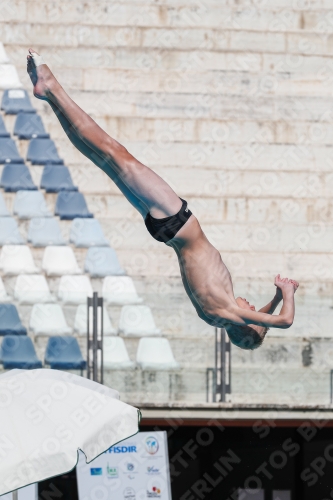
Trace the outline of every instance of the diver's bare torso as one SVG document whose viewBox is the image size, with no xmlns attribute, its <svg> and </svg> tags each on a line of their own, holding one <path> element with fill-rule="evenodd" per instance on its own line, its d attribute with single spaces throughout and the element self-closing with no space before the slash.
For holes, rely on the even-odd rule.
<svg viewBox="0 0 333 500">
<path fill-rule="evenodd" d="M 193 214 L 185 225 L 180 229 L 175 237 L 166 244 L 172 247 L 176 252 L 178 257 L 182 279 L 186 292 L 193 304 L 200 318 L 211 325 L 223 327 L 228 322 L 228 318 L 224 318 L 225 313 L 233 304 L 236 305 L 230 273 L 223 262 L 220 254 L 216 248 L 209 242 L 202 230 L 199 223 Z"/>
</svg>

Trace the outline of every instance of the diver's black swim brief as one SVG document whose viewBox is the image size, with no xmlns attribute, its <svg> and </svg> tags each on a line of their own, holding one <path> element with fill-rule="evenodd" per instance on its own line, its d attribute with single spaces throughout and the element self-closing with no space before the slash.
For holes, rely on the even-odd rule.
<svg viewBox="0 0 333 500">
<path fill-rule="evenodd" d="M 159 219 L 154 218 L 148 213 L 145 219 L 145 224 L 150 234 L 158 241 L 166 243 L 168 241 L 172 239 L 188 220 L 193 213 L 188 209 L 186 201 L 180 198 L 182 202 L 182 206 L 180 210 L 177 214 L 167 217 Z"/>
</svg>

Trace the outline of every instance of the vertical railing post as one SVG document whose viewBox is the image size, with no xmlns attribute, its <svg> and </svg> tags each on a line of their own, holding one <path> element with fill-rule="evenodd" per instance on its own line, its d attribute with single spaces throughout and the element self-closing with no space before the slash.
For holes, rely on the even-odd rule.
<svg viewBox="0 0 333 500">
<path fill-rule="evenodd" d="M 227 394 L 231 394 L 231 343 L 229 337 L 228 337 L 224 328 L 215 328 L 215 384 L 213 384 L 214 389 L 213 396 L 213 402 L 225 402 Z"/>
<path fill-rule="evenodd" d="M 99 298 L 97 292 L 94 292 L 92 298 L 88 297 L 87 300 L 87 378 L 91 379 L 99 383 L 103 383 L 103 331 L 104 327 L 103 320 L 103 298 Z M 90 312 L 92 309 L 92 322 L 90 320 Z M 100 323 L 97 319 L 100 312 Z M 101 327 L 100 332 L 98 327 L 99 323 Z M 90 327 L 91 322 L 92 324 L 92 331 Z"/>
</svg>

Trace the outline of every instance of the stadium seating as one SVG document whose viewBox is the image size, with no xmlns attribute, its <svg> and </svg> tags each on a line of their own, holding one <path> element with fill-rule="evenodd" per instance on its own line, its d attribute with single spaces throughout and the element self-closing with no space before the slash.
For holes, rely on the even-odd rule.
<svg viewBox="0 0 333 500">
<path fill-rule="evenodd" d="M 24 245 L 3 245 L 0 256 L 0 268 L 5 275 L 32 274 L 38 273 L 38 269 L 35 264 L 29 247 Z"/>
<path fill-rule="evenodd" d="M 58 304 L 51 304 L 35 303 L 32 309 L 29 326 L 35 335 L 47 336 L 72 334 L 72 329 L 67 324 L 64 314 L 60 305 Z"/>
<path fill-rule="evenodd" d="M 90 280 L 87 276 L 83 275 L 61 275 L 58 291 L 58 298 L 66 304 L 78 304 L 87 302 L 87 297 L 92 297 L 93 291 Z"/>
<path fill-rule="evenodd" d="M 111 370 L 131 369 L 135 367 L 135 363 L 130 360 L 125 344 L 123 339 L 119 337 L 105 337 L 103 340 L 103 361 L 104 369 Z"/>
<path fill-rule="evenodd" d="M 15 215 L 17 215 L 19 219 L 30 219 L 34 217 L 51 217 L 51 214 L 48 209 L 43 195 L 40 191 L 27 191 L 23 190 L 17 192 L 15 197 L 13 210 Z"/>
<path fill-rule="evenodd" d="M 2 193 L 0 193 L 0 217 L 6 217 L 10 215 L 4 200 Z"/>
<path fill-rule="evenodd" d="M 65 245 L 66 241 L 63 239 L 60 226 L 58 221 L 56 218 L 50 217 L 42 218 L 44 217 L 40 217 L 31 219 L 28 230 L 28 242 L 32 244 L 35 247 L 42 247 L 50 245 Z"/>
<path fill-rule="evenodd" d="M 0 247 L 7 244 L 18 245 L 24 244 L 24 240 L 21 235 L 16 221 L 13 217 L 0 217 Z"/>
<path fill-rule="evenodd" d="M 99 278 L 111 275 L 117 276 L 126 274 L 124 270 L 120 265 L 118 260 L 117 255 L 114 249 L 109 247 L 90 247 L 87 252 L 85 262 L 85 272 L 88 272 L 92 277 Z"/>
<path fill-rule="evenodd" d="M 104 299 L 109 303 L 117 305 L 134 304 L 139 304 L 144 300 L 138 296 L 133 282 L 131 278 L 127 276 L 108 276 L 104 278 L 103 283 L 102 294 Z"/>
<path fill-rule="evenodd" d="M 14 65 L 8 64 L 0 64 L 0 89 L 12 89 L 19 88 L 22 86 L 20 81 L 18 75 L 17 71 Z"/>
<path fill-rule="evenodd" d="M 2 279 L 0 276 L 0 302 L 7 302 L 11 300 L 11 297 L 9 295 L 8 296 Z"/>
<path fill-rule="evenodd" d="M 60 219 L 67 220 L 72 220 L 76 218 L 90 218 L 94 216 L 89 212 L 84 196 L 80 192 L 70 191 L 61 191 L 58 193 L 55 210 L 55 215 L 59 215 Z"/>
<path fill-rule="evenodd" d="M 16 192 L 22 190 L 36 190 L 37 188 L 33 182 L 30 172 L 28 168 L 25 164 L 15 164 L 11 163 L 5 165 L 2 172 L 0 184 L 0 187 L 4 188 L 5 192 Z"/>
<path fill-rule="evenodd" d="M 87 335 L 87 304 L 80 304 L 77 308 L 75 317 L 74 330 L 81 335 Z M 111 323 L 109 315 L 106 308 L 104 306 L 103 311 L 103 331 L 104 335 L 115 335 L 116 332 Z M 100 319 L 100 314 L 98 317 L 98 327 L 99 333 L 101 328 Z M 90 330 L 92 331 L 93 326 L 92 323 L 92 315 L 90 318 Z"/>
<path fill-rule="evenodd" d="M 50 292 L 48 284 L 44 276 L 42 275 L 34 275 L 22 274 L 17 277 L 15 284 L 14 293 L 14 298 L 22 304 L 29 304 L 50 302 L 54 302 L 54 298 Z"/>
<path fill-rule="evenodd" d="M 36 113 L 24 113 L 22 112 L 17 115 L 14 128 L 14 135 L 18 136 L 19 139 L 24 139 L 29 140 L 33 138 L 49 138 L 49 134 L 45 130 L 43 123 L 40 116 Z"/>
<path fill-rule="evenodd" d="M 10 135 L 5 126 L 2 116 L 0 114 L 0 137 L 10 137 Z"/>
<path fill-rule="evenodd" d="M 168 339 L 164 338 L 141 338 L 138 346 L 136 358 L 137 364 L 144 370 L 174 370 L 179 369 L 179 364 L 175 360 Z"/>
<path fill-rule="evenodd" d="M 62 160 L 59 156 L 54 142 L 50 139 L 45 139 L 37 138 L 31 140 L 29 144 L 27 155 L 27 160 L 31 162 L 34 165 L 44 165 L 49 163 L 56 164 L 63 164 Z"/>
<path fill-rule="evenodd" d="M 64 370 L 73 370 L 78 369 L 82 371 L 86 368 L 86 362 L 83 358 L 77 339 L 73 337 L 64 337 L 57 336 L 49 338 L 45 355 L 45 364 L 50 365 L 50 368 Z"/>
<path fill-rule="evenodd" d="M 109 242 L 105 237 L 99 221 L 95 219 L 76 218 L 71 222 L 70 237 L 70 242 L 76 245 L 76 247 L 83 248 L 87 248 L 93 246 L 109 246 Z"/>
<path fill-rule="evenodd" d="M 1 108 L 6 114 L 18 114 L 19 112 L 34 113 L 35 111 L 31 104 L 29 96 L 26 90 L 20 89 L 9 89 L 4 92 L 2 99 Z"/>
<path fill-rule="evenodd" d="M 73 251 L 71 247 L 63 246 L 49 246 L 45 248 L 43 257 L 42 266 L 43 271 L 45 271 L 48 276 L 60 276 L 64 274 L 79 274 L 82 272 L 77 263 L 76 258 Z"/>
<path fill-rule="evenodd" d="M 62 165 L 56 165 L 48 164 L 44 167 L 40 185 L 41 189 L 45 189 L 47 193 L 56 193 L 63 190 L 68 191 L 77 191 L 77 187 L 73 183 L 71 175 L 69 170 L 66 166 Z"/>
<path fill-rule="evenodd" d="M 160 335 L 161 331 L 156 327 L 153 316 L 151 310 L 148 306 L 144 305 L 126 305 L 122 307 L 119 323 L 119 332 L 126 336 L 149 336 Z"/>
<path fill-rule="evenodd" d="M 4 369 L 33 369 L 42 368 L 42 362 L 37 357 L 32 340 L 26 336 L 16 336 L 8 335 L 3 339 L 0 350 L 0 361 L 3 365 Z"/>
<path fill-rule="evenodd" d="M 24 163 L 23 159 L 19 154 L 16 144 L 13 139 L 9 138 L 0 137 L 0 164 L 9 163 Z"/>
<path fill-rule="evenodd" d="M 22 324 L 16 307 L 12 304 L 0 304 L 0 335 L 4 336 L 5 335 L 27 335 L 27 330 Z"/>
</svg>

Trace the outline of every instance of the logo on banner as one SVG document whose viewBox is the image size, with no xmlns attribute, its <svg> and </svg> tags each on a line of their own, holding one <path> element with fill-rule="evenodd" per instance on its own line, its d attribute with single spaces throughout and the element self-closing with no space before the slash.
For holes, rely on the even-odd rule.
<svg viewBox="0 0 333 500">
<path fill-rule="evenodd" d="M 124 500 L 136 500 L 136 497 L 134 489 L 130 487 L 129 487 L 125 489 L 123 494 L 124 496 Z"/>
<path fill-rule="evenodd" d="M 90 468 L 90 472 L 91 476 L 98 476 L 102 475 L 103 471 L 102 472 L 102 468 Z"/>
<path fill-rule="evenodd" d="M 107 465 L 107 477 L 111 479 L 116 478 L 118 478 L 119 474 L 118 473 L 118 467 L 110 467 L 108 463 Z"/>
<path fill-rule="evenodd" d="M 155 486 L 153 486 L 147 490 L 147 498 L 161 498 L 161 491 L 160 487 L 158 487 L 154 485 Z"/>
<path fill-rule="evenodd" d="M 160 474 L 160 469 L 156 467 L 152 466 L 148 466 L 147 469 L 147 474 Z"/>
<path fill-rule="evenodd" d="M 130 445 L 126 446 L 114 446 L 108 449 L 107 453 L 136 453 L 137 451 L 137 447 L 134 445 Z"/>
<path fill-rule="evenodd" d="M 151 436 L 148 436 L 145 441 L 146 451 L 151 455 L 153 455 L 157 453 L 159 449 L 159 445 L 158 441 L 155 437 Z"/>
</svg>

